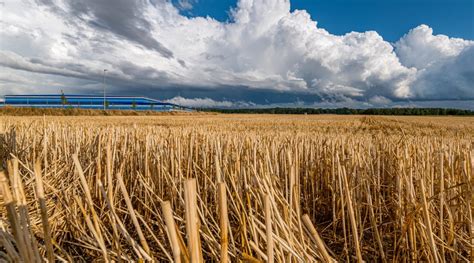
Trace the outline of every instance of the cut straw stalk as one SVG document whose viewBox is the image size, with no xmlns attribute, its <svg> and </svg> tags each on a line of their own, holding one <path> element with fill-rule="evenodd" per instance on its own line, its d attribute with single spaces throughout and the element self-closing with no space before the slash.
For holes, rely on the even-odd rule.
<svg viewBox="0 0 474 263">
<path fill-rule="evenodd" d="M 10 175 L 10 181 L 12 184 L 12 189 L 16 200 L 18 204 L 18 208 L 19 222 L 27 251 L 29 260 L 33 261 L 37 261 L 41 260 L 37 246 L 37 242 L 32 232 L 30 225 L 29 213 L 27 205 L 26 198 L 24 191 L 23 182 L 19 170 L 19 162 L 17 158 L 15 158 L 10 162 L 12 165 L 13 171 Z"/>
<path fill-rule="evenodd" d="M 47 256 L 48 262 L 54 262 L 54 254 L 51 235 L 50 226 L 48 220 L 48 215 L 45 198 L 44 189 L 41 170 L 41 164 L 39 160 L 35 164 L 34 171 L 35 175 L 36 187 L 36 192 L 40 209 L 42 223 L 43 229 L 44 240 L 46 247 Z"/>
<path fill-rule="evenodd" d="M 150 249 L 143 233 L 137 218 L 131 201 L 127 190 L 125 185 L 123 181 L 123 178 L 120 172 L 117 175 L 117 177 L 120 189 L 125 200 L 127 207 L 129 213 L 136 230 L 140 240 L 140 242 L 143 248 L 148 255 L 150 255 Z"/>
<path fill-rule="evenodd" d="M 200 252 L 201 251 L 199 233 L 199 224 L 197 212 L 196 184 L 196 179 L 189 179 L 185 181 L 185 189 L 186 221 L 186 226 L 188 242 L 188 249 L 190 256 L 191 263 L 203 262 Z"/>
<path fill-rule="evenodd" d="M 243 254 L 242 252 L 242 260 L 243 262 L 254 263 L 264 263 L 260 260 L 259 260 L 244 252 Z"/>
<path fill-rule="evenodd" d="M 92 214 L 92 218 L 94 223 L 95 230 L 100 240 L 99 243 L 104 243 L 104 242 L 101 229 L 99 223 L 99 219 L 96 212 L 89 187 L 89 186 L 85 177 L 84 172 L 81 165 L 77 154 L 73 154 L 72 156 L 75 166 L 77 173 L 79 176 L 83 191 L 86 197 L 86 200 L 90 210 Z"/>
<path fill-rule="evenodd" d="M 227 201 L 226 186 L 224 182 L 220 182 L 218 185 L 219 196 L 220 226 L 220 230 L 221 254 L 220 252 L 221 257 L 220 262 L 224 263 L 228 262 L 228 218 Z"/>
<path fill-rule="evenodd" d="M 363 261 L 360 249 L 358 233 L 357 227 L 357 223 L 355 218 L 355 214 L 353 208 L 352 199 L 348 182 L 345 170 L 343 166 L 342 173 L 342 177 L 344 185 L 344 189 L 346 197 L 349 216 L 351 224 L 354 244 L 356 252 L 357 260 L 359 263 L 363 262 Z"/>
<path fill-rule="evenodd" d="M 440 213 L 439 216 L 439 226 L 440 236 L 441 240 L 445 241 L 444 226 L 444 212 L 445 200 L 444 173 L 444 160 L 443 153 L 439 153 L 440 159 L 440 168 L 439 166 L 440 172 L 440 190 L 439 197 L 440 201 L 439 208 Z M 444 263 L 445 257 L 445 248 L 443 244 L 441 247 L 441 259 Z"/>
<path fill-rule="evenodd" d="M 382 241 L 379 232 L 376 221 L 376 219 L 373 207 L 372 196 L 368 182 L 367 181 L 366 188 L 367 198 L 369 209 L 369 213 L 370 220 L 377 242 L 379 250 L 380 256 L 382 262 L 386 262 L 387 260 L 386 259 Z"/>
<path fill-rule="evenodd" d="M 96 240 L 103 254 L 103 258 L 105 262 L 109 262 L 107 250 L 105 245 L 100 238 L 91 221 L 83 205 L 80 197 L 78 196 L 74 196 L 74 198 L 81 211 L 86 222 L 86 224 Z"/>
<path fill-rule="evenodd" d="M 6 230 L 2 223 L 1 226 L 0 237 L 1 243 L 7 254 L 6 260 L 9 262 L 19 262 L 21 261 L 20 256 L 17 252 L 15 247 L 13 243 L 14 243 L 14 240 L 10 237 L 6 231 Z"/>
<path fill-rule="evenodd" d="M 327 251 L 326 246 L 324 242 L 321 238 L 316 229 L 313 225 L 308 215 L 306 213 L 302 218 L 303 223 L 306 227 L 310 234 L 318 249 L 318 250 L 325 262 L 335 262 L 335 260 L 331 257 Z"/>
<path fill-rule="evenodd" d="M 114 217 L 114 221 L 115 221 L 121 233 L 125 238 L 129 244 L 132 248 L 134 252 L 138 255 L 141 260 L 142 256 L 144 259 L 148 261 L 152 261 L 152 259 L 144 250 L 140 245 L 136 243 L 136 242 L 130 235 L 122 222 L 111 205 L 111 203 L 107 196 L 105 192 L 105 190 L 101 182 L 99 180 L 98 184 L 100 189 L 102 193 L 105 198 L 107 205 L 109 208 L 111 216 Z"/>
<path fill-rule="evenodd" d="M 271 204 L 270 197 L 267 193 L 264 198 L 265 217 L 266 227 L 266 232 L 267 252 L 267 262 L 269 263 L 273 263 L 274 261 L 274 246 L 272 230 L 272 217 Z"/>
<path fill-rule="evenodd" d="M 177 234 L 174 220 L 170 203 L 169 201 L 165 201 L 161 203 L 163 216 L 166 224 L 167 229 L 167 233 L 171 248 L 172 248 L 174 261 L 176 263 L 180 263 L 181 261 L 181 252 Z"/>
<path fill-rule="evenodd" d="M 8 220 L 13 231 L 13 235 L 17 246 L 19 251 L 19 255 L 22 261 L 27 262 L 29 259 L 29 254 L 26 247 L 23 234 L 21 228 L 20 222 L 18 218 L 18 215 L 16 211 L 16 203 L 14 199 L 7 179 L 4 172 L 0 170 L 0 181 L 2 189 L 3 197 L 3 201 L 6 207 Z"/>
<path fill-rule="evenodd" d="M 424 220 L 426 225 L 428 237 L 429 246 L 431 251 L 431 258 L 435 263 L 439 262 L 438 254 L 436 244 L 434 239 L 434 235 L 432 229 L 431 219 L 430 219 L 428 203 L 427 201 L 425 192 L 426 190 L 423 178 L 420 178 L 419 181 L 420 183 L 422 200 L 423 212 Z"/>
<path fill-rule="evenodd" d="M 470 241 L 470 245 L 471 249 L 470 254 L 470 258 L 471 262 L 474 262 L 474 217 L 473 213 L 474 207 L 474 150 L 473 150 L 469 152 L 470 159 L 469 157 L 470 163 L 469 167 L 471 172 L 467 172 L 468 178 L 467 178 L 469 183 L 470 181 L 469 187 L 470 191 L 467 192 L 468 208 L 469 208 L 468 213 L 470 224 L 469 223 Z"/>
</svg>

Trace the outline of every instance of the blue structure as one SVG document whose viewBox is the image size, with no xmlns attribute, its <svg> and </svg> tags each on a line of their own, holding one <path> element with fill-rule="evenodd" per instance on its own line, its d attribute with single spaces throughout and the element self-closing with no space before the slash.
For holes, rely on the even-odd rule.
<svg viewBox="0 0 474 263">
<path fill-rule="evenodd" d="M 5 95 L 4 106 L 38 108 L 69 108 L 92 109 L 104 109 L 104 96 L 74 95 Z M 105 96 L 105 108 L 112 110 L 140 110 L 163 111 L 188 110 L 188 108 L 182 107 L 174 104 L 161 102 L 160 101 L 144 97 L 116 96 Z"/>
</svg>

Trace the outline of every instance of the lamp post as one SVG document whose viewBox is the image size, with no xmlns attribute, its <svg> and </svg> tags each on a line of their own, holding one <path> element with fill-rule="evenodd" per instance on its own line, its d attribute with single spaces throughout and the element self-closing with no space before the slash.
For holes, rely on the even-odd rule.
<svg viewBox="0 0 474 263">
<path fill-rule="evenodd" d="M 105 68 L 103 71 L 103 97 L 104 95 L 103 100 L 103 109 L 106 110 L 106 88 L 105 79 L 105 75 L 107 71 Z"/>
</svg>

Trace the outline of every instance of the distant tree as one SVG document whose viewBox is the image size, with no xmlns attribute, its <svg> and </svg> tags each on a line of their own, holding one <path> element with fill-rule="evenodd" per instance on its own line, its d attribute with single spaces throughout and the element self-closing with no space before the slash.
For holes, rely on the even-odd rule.
<svg viewBox="0 0 474 263">
<path fill-rule="evenodd" d="M 204 111 L 226 113 L 232 113 L 265 114 L 305 114 L 303 113 L 312 114 L 333 114 L 348 115 L 352 114 L 371 115 L 417 115 L 421 116 L 426 115 L 474 115 L 474 111 L 470 110 L 453 109 L 435 108 L 378 108 L 360 109 L 340 108 L 332 109 L 310 108 L 273 108 L 251 109 L 230 109 L 208 108 L 202 108 L 198 110 Z"/>
<path fill-rule="evenodd" d="M 63 106 L 63 107 L 68 104 L 68 102 L 66 97 L 63 91 L 61 89 L 61 103 Z"/>
</svg>

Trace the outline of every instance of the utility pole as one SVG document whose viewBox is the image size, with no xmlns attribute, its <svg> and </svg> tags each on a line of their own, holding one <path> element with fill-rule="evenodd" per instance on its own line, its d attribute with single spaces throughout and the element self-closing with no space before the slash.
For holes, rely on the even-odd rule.
<svg viewBox="0 0 474 263">
<path fill-rule="evenodd" d="M 105 68 L 103 71 L 103 96 L 104 94 L 103 103 L 103 109 L 106 110 L 106 88 L 105 79 L 105 75 L 107 71 Z"/>
</svg>

